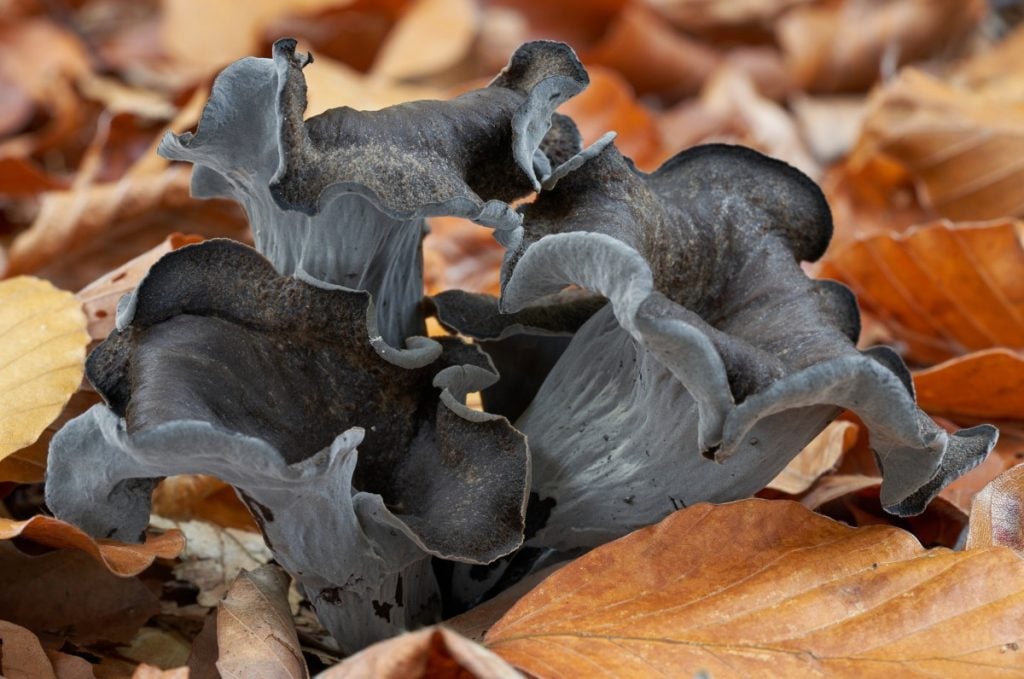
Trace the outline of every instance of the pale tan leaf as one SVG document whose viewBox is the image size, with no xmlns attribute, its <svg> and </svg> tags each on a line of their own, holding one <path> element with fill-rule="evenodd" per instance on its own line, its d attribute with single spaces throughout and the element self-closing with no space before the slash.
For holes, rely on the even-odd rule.
<svg viewBox="0 0 1024 679">
<path fill-rule="evenodd" d="M 243 572 L 238 575 L 218 609 L 217 632 L 219 655 L 216 666 L 224 679 L 268 679 L 309 677 L 299 645 L 287 598 L 290 579 L 280 568 L 268 565 L 251 572 Z"/>
<path fill-rule="evenodd" d="M 163 479 L 154 491 L 153 498 L 153 512 L 161 517 L 175 521 L 185 521 L 198 520 L 208 522 L 223 527 L 258 533 L 259 528 L 249 511 L 239 498 L 233 487 L 213 477 L 201 475 L 178 475 Z"/>
<path fill-rule="evenodd" d="M 51 547 L 65 549 L 75 549 L 85 552 L 112 572 L 120 576 L 136 575 L 149 567 L 156 558 L 173 558 L 181 552 L 185 544 L 182 534 L 175 530 L 156 536 L 147 536 L 145 543 L 136 545 L 121 543 L 110 540 L 95 540 L 79 529 L 55 518 L 39 515 L 23 521 L 0 518 L 0 540 L 8 540 L 19 537 Z"/>
<path fill-rule="evenodd" d="M 498 656 L 477 644 L 444 627 L 432 627 L 399 636 L 376 644 L 347 659 L 340 664 L 318 675 L 316 679 L 514 679 L 522 676 Z"/>
<path fill-rule="evenodd" d="M 398 80 L 419 78 L 439 73 L 453 66 L 466 56 L 476 35 L 478 19 L 476 4 L 471 0 L 417 0 L 392 30 L 379 50 L 372 71 L 374 75 Z"/>
<path fill-rule="evenodd" d="M 833 421 L 800 452 L 767 487 L 792 495 L 800 494 L 810 488 L 819 477 L 835 468 L 843 454 L 856 443 L 858 435 L 858 426 L 848 421 Z"/>
<path fill-rule="evenodd" d="M 19 277 L 0 282 L 0 460 L 35 442 L 44 430 L 61 412 L 71 395 L 77 391 L 84 374 L 85 351 L 89 341 L 84 314 L 80 305 L 71 293 L 59 290 L 46 281 L 29 277 Z"/>
<path fill-rule="evenodd" d="M 53 667 L 36 636 L 29 630 L 9 622 L 0 621 L 0 675 L 8 679 L 57 679 Z"/>
<path fill-rule="evenodd" d="M 1024 215 L 1024 110 L 1017 100 L 986 91 L 974 91 L 944 82 L 915 69 L 906 69 L 871 98 L 861 137 L 851 156 L 851 162 L 858 164 L 880 155 L 900 163 L 907 168 L 919 183 L 924 202 L 945 217 L 956 220 L 982 220 Z"/>
<path fill-rule="evenodd" d="M 168 236 L 163 242 L 91 283 L 76 294 L 87 316 L 89 333 L 93 340 L 104 340 L 114 328 L 117 303 L 123 295 L 135 288 L 151 267 L 165 254 L 184 246 L 202 241 L 202 236 L 184 234 L 176 232 Z"/>
<path fill-rule="evenodd" d="M 189 679 L 190 675 L 188 667 L 182 667 L 170 669 L 162 669 L 158 667 L 144 663 L 138 666 L 133 674 L 131 679 Z"/>
<path fill-rule="evenodd" d="M 1002 547 L 959 553 L 943 549 L 925 550 L 908 532 L 883 526 L 855 529 L 813 514 L 798 504 L 786 501 L 749 500 L 718 506 L 703 504 L 679 511 L 658 524 L 598 548 L 548 578 L 510 610 L 487 634 L 486 646 L 516 666 L 540 677 L 680 675 L 704 672 L 717 678 L 760 676 L 927 677 L 1007 676 L 1024 671 L 1024 560 Z"/>
<path fill-rule="evenodd" d="M 58 417 L 46 427 L 37 440 L 30 445 L 15 452 L 0 460 L 0 481 L 7 481 L 19 483 L 37 483 L 43 481 L 45 477 L 49 445 L 54 434 L 69 420 L 80 415 L 94 405 L 102 402 L 102 398 L 93 390 L 81 388 L 71 396 L 71 397 Z"/>
<path fill-rule="evenodd" d="M 1012 467 L 993 480 L 980 492 L 975 496 L 971 509 L 966 549 L 977 549 L 997 545 L 1011 548 L 1024 558 L 1024 464 Z"/>
</svg>

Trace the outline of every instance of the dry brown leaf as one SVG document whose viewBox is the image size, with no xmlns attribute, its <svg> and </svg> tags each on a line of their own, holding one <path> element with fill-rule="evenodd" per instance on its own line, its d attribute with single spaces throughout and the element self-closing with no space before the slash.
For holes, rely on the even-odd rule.
<svg viewBox="0 0 1024 679">
<path fill-rule="evenodd" d="M 903 234 L 882 234 L 855 241 L 829 254 L 821 269 L 822 276 L 839 279 L 853 289 L 862 308 L 886 324 L 910 361 L 930 364 L 969 352 L 997 346 L 1024 347 L 1024 277 L 1019 275 L 1024 266 L 1024 224 L 1015 221 L 957 224 L 941 221 L 912 229 Z"/>
<path fill-rule="evenodd" d="M 966 549 L 978 549 L 996 545 L 1008 547 L 1024 557 L 1024 464 L 1012 467 L 991 482 L 979 493 L 975 496 L 971 511 Z"/>
<path fill-rule="evenodd" d="M 219 654 L 216 666 L 224 679 L 251 679 L 287 677 L 296 678 L 309 676 L 298 641 L 287 598 L 290 578 L 277 566 L 263 566 L 256 570 L 239 574 L 218 608 L 217 635 Z"/>
<path fill-rule="evenodd" d="M 581 677 L 598 671 L 617 676 L 704 672 L 715 677 L 767 676 L 954 677 L 1024 670 L 1024 630 L 1018 624 L 1024 612 L 1024 561 L 1008 550 L 992 548 L 965 553 L 924 549 L 909 533 L 889 527 L 849 528 L 788 501 L 749 500 L 718 506 L 702 504 L 675 513 L 660 523 L 598 548 L 550 577 L 513 607 L 487 634 L 486 645 L 514 665 L 539 677 Z"/>
<path fill-rule="evenodd" d="M 5 275 L 9 276 L 36 270 L 58 257 L 66 257 L 70 251 L 83 247 L 99 237 L 115 223 L 138 217 L 158 208 L 181 207 L 191 204 L 192 200 L 189 196 L 190 168 L 180 165 L 172 165 L 154 152 L 162 134 L 157 135 L 150 146 L 118 180 L 96 183 L 109 133 L 108 125 L 99 130 L 71 187 L 65 191 L 53 191 L 42 194 L 38 213 L 29 228 L 18 235 L 11 246 Z M 205 93 L 196 93 L 165 129 L 179 132 L 195 124 L 206 98 Z"/>
<path fill-rule="evenodd" d="M 453 66 L 466 56 L 476 35 L 477 23 L 477 8 L 473 0 L 417 0 L 388 35 L 377 55 L 372 71 L 374 75 L 397 80 L 421 78 L 439 73 Z"/>
<path fill-rule="evenodd" d="M 837 2 L 809 4 L 786 13 L 776 24 L 776 35 L 788 58 L 794 78 L 805 89 L 818 92 L 862 91 L 901 65 L 933 56 L 950 57 L 984 17 L 987 7 L 983 0 L 841 0 Z"/>
<path fill-rule="evenodd" d="M 1024 434 L 1014 428 L 1003 426 L 1000 432 L 1000 437 L 995 448 L 982 463 L 945 488 L 940 496 L 948 500 L 965 512 L 970 512 L 974 497 L 1003 472 L 1024 461 Z"/>
<path fill-rule="evenodd" d="M 145 626 L 140 629 L 127 646 L 122 646 L 117 649 L 119 655 L 124 658 L 170 671 L 188 671 L 186 664 L 190 653 L 191 641 L 176 630 L 152 626 Z"/>
<path fill-rule="evenodd" d="M 31 631 L 9 622 L 0 621 L 0 675 L 8 679 L 57 679 L 53 666 L 43 649 L 38 639 Z"/>
<path fill-rule="evenodd" d="M 4 93 L 0 110 L 0 137 L 21 131 L 37 113 L 43 113 L 46 121 L 43 127 L 3 141 L 0 145 L 0 156 L 24 156 L 60 145 L 79 133 L 87 118 L 88 110 L 83 106 L 74 88 L 75 80 L 91 71 L 89 57 L 80 40 L 71 32 L 44 17 L 0 24 L 0 92 Z"/>
<path fill-rule="evenodd" d="M 914 69 L 905 69 L 894 81 L 878 91 L 870 100 L 861 137 L 851 156 L 851 163 L 860 164 L 880 154 L 905 166 L 920 184 L 923 201 L 944 217 L 957 220 L 984 220 L 1024 214 L 1024 165 L 1020 160 L 1024 152 L 1024 110 L 1018 100 L 987 92 L 973 92 L 941 81 Z"/>
<path fill-rule="evenodd" d="M 1005 420 L 1024 420 L 1024 355 L 1008 349 L 988 349 L 957 358 L 913 374 L 918 403 L 926 412 L 947 417 L 956 421 Z"/>
<path fill-rule="evenodd" d="M 318 675 L 317 679 L 513 679 L 523 677 L 500 657 L 453 631 L 442 627 L 432 627 L 399 636 L 376 644 L 352 656 L 336 666 Z"/>
<path fill-rule="evenodd" d="M 1024 99 L 1024 73 L 1021 68 L 1024 64 L 1024 25 L 1020 25 L 994 45 L 989 45 L 955 68 L 949 76 L 950 81 L 958 86 L 985 93 L 995 93 L 1008 99 L 1019 100 Z"/>
<path fill-rule="evenodd" d="M 47 281 L 23 276 L 0 282 L 0 414 L 0 460 L 36 441 L 47 426 L 56 419 L 81 383 L 84 373 L 85 351 L 89 341 L 84 314 L 79 303 L 72 294 L 58 289 Z"/>
<path fill-rule="evenodd" d="M 27 158 L 9 157 L 2 157 L 0 161 L 0 194 L 7 196 L 31 196 L 46 191 L 66 188 L 68 181 L 53 176 L 45 172 L 36 164 Z"/>
<path fill-rule="evenodd" d="M 113 574 L 83 552 L 58 550 L 34 557 L 23 554 L 9 543 L 0 543 L 0 570 L 4 575 L 0 595 L 0 609 L 7 620 L 40 634 L 45 633 L 67 638 L 80 645 L 89 644 L 97 641 L 128 642 L 150 617 L 161 611 L 157 597 L 137 578 L 124 578 Z"/>
<path fill-rule="evenodd" d="M 189 69 L 200 78 L 228 65 L 237 59 L 256 54 L 264 28 L 277 20 L 290 14 L 307 14 L 333 7 L 340 7 L 351 4 L 352 0 L 294 0 L 284 3 L 273 0 L 249 0 L 242 6 L 230 0 L 164 0 L 162 4 L 160 37 L 166 52 L 176 63 L 177 69 Z"/>
<path fill-rule="evenodd" d="M 860 133 L 864 117 L 866 101 L 861 97 L 844 95 L 826 96 L 812 96 L 798 93 L 791 100 L 794 115 L 802 136 L 817 161 L 823 165 L 835 162 L 843 158 L 855 144 Z"/>
<path fill-rule="evenodd" d="M 700 33 L 716 33 L 724 30 L 760 26 L 770 26 L 783 12 L 797 6 L 814 2 L 814 0 L 732 0 L 728 3 L 717 0 L 645 0 L 648 4 L 656 8 L 680 28 L 688 31 Z"/>
<path fill-rule="evenodd" d="M 770 482 L 767 487 L 792 495 L 800 494 L 810 488 L 819 477 L 835 468 L 843 454 L 851 449 L 858 439 L 858 425 L 848 421 L 839 420 L 831 423 L 796 456 L 777 477 Z"/>
<path fill-rule="evenodd" d="M 613 69 L 626 78 L 639 95 L 655 94 L 664 100 L 673 102 L 685 96 L 695 94 L 722 58 L 716 50 L 676 31 L 654 12 L 641 5 L 627 4 L 611 21 L 599 41 L 592 45 L 581 48 L 581 56 L 587 64 L 600 64 Z"/>
<path fill-rule="evenodd" d="M 23 521 L 0 518 L 0 541 L 21 537 L 49 547 L 82 550 L 117 575 L 126 577 L 136 575 L 149 567 L 156 558 L 175 558 L 186 545 L 181 532 L 172 531 L 156 536 L 148 536 L 143 544 L 134 545 L 107 540 L 95 540 L 76 527 L 54 518 L 40 515 Z"/>
<path fill-rule="evenodd" d="M 152 520 L 151 525 L 160 529 L 180 531 L 186 541 L 186 548 L 178 557 L 180 562 L 174 566 L 173 571 L 178 580 L 192 583 L 199 589 L 196 600 L 200 606 L 213 607 L 222 599 L 232 582 L 244 571 L 253 571 L 272 560 L 274 556 L 259 533 L 227 529 L 201 521 L 170 521 L 157 517 Z"/>
<path fill-rule="evenodd" d="M 153 513 L 170 520 L 179 521 L 201 520 L 223 527 L 252 532 L 259 532 L 259 528 L 249 511 L 238 497 L 233 487 L 213 477 L 201 475 L 181 475 L 164 478 L 153 493 Z"/>
<path fill-rule="evenodd" d="M 132 675 L 132 679 L 191 679 L 188 667 L 181 667 L 167 670 L 144 663 L 138 666 Z"/>
<path fill-rule="evenodd" d="M 114 328 L 117 303 L 122 296 L 136 287 L 152 265 L 164 255 L 181 247 L 202 241 L 203 237 L 196 235 L 188 235 L 177 232 L 170 235 L 160 244 L 94 281 L 76 294 L 87 316 L 89 333 L 93 340 L 104 340 Z"/>
<path fill-rule="evenodd" d="M 488 630 L 521 598 L 545 579 L 568 563 L 564 561 L 550 566 L 539 571 L 531 572 L 513 585 L 493 597 L 465 612 L 443 622 L 445 627 L 474 642 L 482 642 Z"/>
<path fill-rule="evenodd" d="M 317 57 L 313 65 L 303 71 L 307 83 L 308 93 L 307 118 L 343 105 L 360 110 L 376 110 L 407 101 L 426 99 L 443 99 L 445 93 L 441 90 L 430 86 L 401 84 L 389 78 L 373 75 L 364 75 L 344 64 L 330 59 Z"/>
<path fill-rule="evenodd" d="M 579 128 L 585 144 L 592 143 L 609 131 L 617 132 L 616 145 L 625 155 L 633 159 L 640 168 L 649 170 L 659 166 L 666 156 L 666 150 L 663 146 L 661 136 L 654 118 L 636 99 L 629 85 L 615 72 L 605 68 L 594 66 L 588 68 L 590 83 L 585 90 L 562 106 L 559 111 L 573 118 Z"/>
<path fill-rule="evenodd" d="M 19 483 L 37 483 L 44 480 L 50 441 L 55 433 L 69 420 L 80 415 L 94 405 L 102 402 L 102 398 L 94 391 L 83 388 L 73 394 L 59 416 L 47 426 L 37 440 L 30 445 L 15 452 L 0 460 L 0 481 L 7 481 Z"/>
</svg>

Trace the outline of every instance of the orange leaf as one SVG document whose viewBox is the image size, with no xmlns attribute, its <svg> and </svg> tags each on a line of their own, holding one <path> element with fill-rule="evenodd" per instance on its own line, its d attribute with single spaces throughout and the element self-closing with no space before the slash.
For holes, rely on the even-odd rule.
<svg viewBox="0 0 1024 679">
<path fill-rule="evenodd" d="M 148 536 L 143 544 L 135 545 L 106 540 L 96 540 L 74 526 L 54 518 L 40 515 L 23 521 L 0 518 L 0 541 L 21 537 L 54 548 L 76 549 L 87 553 L 117 575 L 122 576 L 136 575 L 149 567 L 156 558 L 174 558 L 184 549 L 184 540 L 180 532 L 172 531 L 156 536 Z"/>
<path fill-rule="evenodd" d="M 180 521 L 201 520 L 227 528 L 232 528 L 253 532 L 259 532 L 259 528 L 249 511 L 238 497 L 233 487 L 213 477 L 201 475 L 178 475 L 163 479 L 154 491 L 153 498 L 153 513 L 165 518 Z"/>
<path fill-rule="evenodd" d="M 500 658 L 481 646 L 444 627 L 433 627 L 399 636 L 376 644 L 360 652 L 318 676 L 318 679 L 512 679 L 522 676 Z"/>
<path fill-rule="evenodd" d="M 871 99 L 861 138 L 852 154 L 852 163 L 862 163 L 880 155 L 896 161 L 906 167 L 922 186 L 923 201 L 943 216 L 957 220 L 993 219 L 1024 214 L 1024 166 L 1019 162 L 1024 150 L 1024 111 L 1017 100 L 988 92 L 976 92 L 940 81 L 919 71 L 907 69 L 890 84 L 878 91 Z"/>
<path fill-rule="evenodd" d="M 170 235 L 160 244 L 94 281 L 78 292 L 76 296 L 81 303 L 88 319 L 90 336 L 95 340 L 105 339 L 114 328 L 117 303 L 122 296 L 136 287 L 152 265 L 167 253 L 189 244 L 200 242 L 203 238 L 197 235 L 187 235 L 177 232 Z"/>
<path fill-rule="evenodd" d="M 988 349 L 957 358 L 925 370 L 914 373 L 914 382 L 919 406 L 927 412 L 951 418 L 973 420 L 1006 419 L 1024 420 L 1024 356 L 1008 349 Z"/>
<path fill-rule="evenodd" d="M 885 525 L 854 529 L 814 514 L 792 501 L 749 500 L 718 506 L 702 504 L 675 513 L 660 523 L 598 548 L 548 578 L 510 610 L 488 633 L 485 644 L 511 663 L 539 677 L 576 677 L 602 673 L 620 676 L 695 674 L 702 671 L 713 677 L 772 676 L 926 677 L 976 676 L 1024 670 L 1024 561 L 1008 550 L 994 547 L 966 553 L 923 549 L 911 535 Z"/>
<path fill-rule="evenodd" d="M 905 344 L 905 355 L 914 362 L 933 363 L 971 351 L 997 346 L 1024 347 L 1024 276 L 1024 223 L 1013 221 L 955 224 L 942 221 L 914 228 L 903 234 L 880 234 L 855 241 L 828 256 L 820 271 L 822 276 L 838 279 L 853 288 L 863 309 L 883 321 L 898 341 Z"/>
<path fill-rule="evenodd" d="M 411 79 L 433 75 L 452 67 L 467 55 L 476 35 L 477 21 L 477 9 L 473 0 L 418 0 L 399 21 L 386 38 L 377 55 L 372 71 L 374 75 L 398 80 Z M 434 39 L 425 39 L 429 35 Z"/>
<path fill-rule="evenodd" d="M 987 485 L 981 492 L 976 495 L 972 506 L 966 548 L 977 549 L 996 545 L 1009 547 L 1024 557 L 1024 465 L 1018 465 L 1006 471 Z"/>
</svg>

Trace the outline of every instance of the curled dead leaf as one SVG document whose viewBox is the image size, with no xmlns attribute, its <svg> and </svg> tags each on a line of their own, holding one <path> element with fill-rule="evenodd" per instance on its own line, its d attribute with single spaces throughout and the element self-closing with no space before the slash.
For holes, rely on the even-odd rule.
<svg viewBox="0 0 1024 679">
<path fill-rule="evenodd" d="M 24 628 L 9 622 L 0 621 L 0 646 L 4 652 L 0 656 L 0 675 L 10 679 L 58 679 L 54 669 L 35 634 Z"/>
<path fill-rule="evenodd" d="M 917 372 L 913 375 L 919 406 L 927 412 L 956 420 L 971 421 L 998 419 L 1024 420 L 1024 355 L 1008 349 L 997 348 L 975 352 Z"/>
<path fill-rule="evenodd" d="M 835 468 L 844 453 L 851 449 L 858 439 L 858 426 L 850 421 L 838 420 L 831 423 L 800 452 L 767 487 L 792 495 L 800 494 L 810 488 L 819 477 Z"/>
<path fill-rule="evenodd" d="M 882 321 L 894 335 L 909 360 L 921 363 L 934 363 L 972 351 L 1001 346 L 1024 347 L 1024 279 L 1019 275 L 1024 265 L 1024 226 L 1020 221 L 954 224 L 945 220 L 920 226 L 901 234 L 879 234 L 854 241 L 827 256 L 820 271 L 822 276 L 841 280 L 853 289 L 862 308 Z"/>
<path fill-rule="evenodd" d="M 439 73 L 453 66 L 468 53 L 476 35 L 477 21 L 477 8 L 473 0 L 419 0 L 413 4 L 387 36 L 377 55 L 372 71 L 376 75 L 397 80 L 419 78 Z M 436 36 L 436 39 L 424 39 L 425 36 Z"/>
<path fill-rule="evenodd" d="M 968 537 L 966 545 L 967 549 L 978 549 L 996 545 L 1008 547 L 1024 557 L 1024 463 L 1007 470 L 991 482 L 975 496 L 971 509 Z"/>
<path fill-rule="evenodd" d="M 93 340 L 104 340 L 114 328 L 117 304 L 121 296 L 133 289 L 145 275 L 151 266 L 165 254 L 189 244 L 200 242 L 203 238 L 197 235 L 188 235 L 177 232 L 170 235 L 158 245 L 91 283 L 76 294 L 88 318 L 88 331 Z"/>
<path fill-rule="evenodd" d="M 350 657 L 340 664 L 318 675 L 316 679 L 514 679 L 522 676 L 501 658 L 485 648 L 451 630 L 441 627 L 430 628 L 408 633 L 376 644 Z"/>
<path fill-rule="evenodd" d="M 0 518 L 0 541 L 22 537 L 50 547 L 65 549 L 76 549 L 87 553 L 113 573 L 124 577 L 136 575 L 149 567 L 156 558 L 175 558 L 186 545 L 181 532 L 171 531 L 155 536 L 148 536 L 143 544 L 134 545 L 105 540 L 95 540 L 76 527 L 54 518 L 40 515 L 23 521 Z"/>
<path fill-rule="evenodd" d="M 900 163 L 909 170 L 920 185 L 923 202 L 945 217 L 956 220 L 984 220 L 1024 214 L 1024 170 L 1019 161 L 1024 149 L 1024 113 L 1017 100 L 989 92 L 977 92 L 942 81 L 915 69 L 907 69 L 870 99 L 860 140 L 851 155 L 851 163 L 862 164 L 879 155 Z"/>
<path fill-rule="evenodd" d="M 83 312 L 80 305 L 71 293 L 59 290 L 46 281 L 29 277 L 18 277 L 0 282 L 0 414 L 0 460 L 35 442 L 47 426 L 58 417 L 73 393 L 77 391 L 84 374 L 85 351 L 89 341 Z"/>
<path fill-rule="evenodd" d="M 237 576 L 218 608 L 217 619 L 217 635 L 219 655 L 216 665 L 223 679 L 245 679 L 287 677 L 297 678 L 309 676 L 299 644 L 287 599 L 290 577 L 276 566 L 263 566 L 253 571 L 244 571 Z"/>
<path fill-rule="evenodd" d="M 898 66 L 938 54 L 947 56 L 963 43 L 983 17 L 987 8 L 984 0 L 898 0 L 866 2 L 842 0 L 838 2 L 808 4 L 785 13 L 776 25 L 776 36 L 788 58 L 794 77 L 803 88 L 819 92 L 851 91 L 864 90 Z"/>
<path fill-rule="evenodd" d="M 485 645 L 514 665 L 539 677 L 567 677 L 591 674 L 598 668 L 610 674 L 644 676 L 656 672 L 703 671 L 715 677 L 832 675 L 839 676 L 963 676 L 1024 669 L 1020 619 L 1024 612 L 1024 562 L 1008 550 L 993 547 L 960 554 L 943 549 L 926 550 L 907 532 L 883 526 L 855 529 L 813 514 L 798 504 L 786 501 L 749 500 L 717 506 L 702 504 L 675 513 L 660 523 L 598 548 L 548 578 L 513 607 L 488 633 Z"/>
</svg>

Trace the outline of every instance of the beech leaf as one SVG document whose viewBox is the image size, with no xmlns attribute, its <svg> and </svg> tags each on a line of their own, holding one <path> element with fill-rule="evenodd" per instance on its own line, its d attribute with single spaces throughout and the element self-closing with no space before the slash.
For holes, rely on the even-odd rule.
<svg viewBox="0 0 1024 679">
<path fill-rule="evenodd" d="M 957 358 L 914 374 L 914 382 L 920 406 L 929 413 L 970 419 L 1024 419 L 1024 360 L 1019 352 L 996 347 Z"/>
<path fill-rule="evenodd" d="M 967 549 L 977 549 L 995 545 L 1009 547 L 1024 557 L 1024 465 L 1018 465 L 1007 470 L 991 482 L 975 496 L 971 509 L 967 541 L 966 545 Z"/>
<path fill-rule="evenodd" d="M 441 627 L 431 627 L 380 642 L 347 659 L 340 664 L 318 675 L 317 679 L 513 679 L 522 676 L 498 656 L 451 630 Z"/>
<path fill-rule="evenodd" d="M 598 548 L 551 576 L 514 606 L 488 633 L 485 645 L 514 665 L 538 677 L 575 677 L 602 672 L 619 676 L 692 675 L 702 671 L 715 678 L 757 676 L 989 676 L 1024 669 L 1020 620 L 1024 612 L 1024 561 L 1008 550 L 993 547 L 960 554 L 944 549 L 925 550 L 909 533 L 885 525 L 855 529 L 815 514 L 789 501 L 748 500 L 718 506 L 702 504 L 677 512 L 664 521 Z"/>
<path fill-rule="evenodd" d="M 0 460 L 35 442 L 46 427 L 58 416 L 73 393 L 78 389 L 84 374 L 85 352 L 89 339 L 85 329 L 86 320 L 80 306 L 71 293 L 59 290 L 46 281 L 29 277 L 17 277 L 0 283 L 0 409 Z"/>
<path fill-rule="evenodd" d="M 224 679 L 266 677 L 309 677 L 302 654 L 287 600 L 289 577 L 280 569 L 274 566 L 264 566 L 254 571 L 244 571 L 236 578 L 219 607 L 217 617 L 217 638 L 220 651 L 216 666 Z"/>
<path fill-rule="evenodd" d="M 794 496 L 807 490 L 823 474 L 833 469 L 845 452 L 856 443 L 858 427 L 853 422 L 837 420 L 831 423 L 819 434 L 766 486 Z"/>
<path fill-rule="evenodd" d="M 878 234 L 854 241 L 828 255 L 819 274 L 845 282 L 856 294 L 861 308 L 880 319 L 898 342 L 904 343 L 908 359 L 930 364 L 972 351 L 998 346 L 1024 347 L 1024 279 L 1019 275 L 1024 265 L 1024 223 L 1006 220 L 985 223 L 952 223 L 944 220 L 920 226 L 901 234 Z"/>
<path fill-rule="evenodd" d="M 95 540 L 76 527 L 54 518 L 40 515 L 23 521 L 0 518 L 0 540 L 9 540 L 19 536 L 50 547 L 76 549 L 87 553 L 113 573 L 122 576 L 136 575 L 149 567 L 156 558 L 173 558 L 181 552 L 185 544 L 182 534 L 177 531 L 170 531 L 157 536 L 148 536 L 143 544 L 126 544 L 108 540 Z"/>
</svg>

